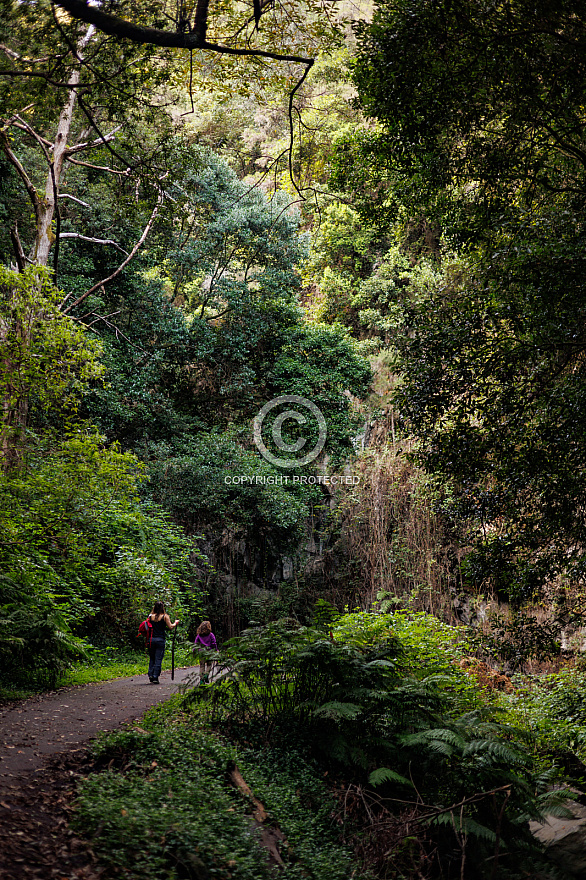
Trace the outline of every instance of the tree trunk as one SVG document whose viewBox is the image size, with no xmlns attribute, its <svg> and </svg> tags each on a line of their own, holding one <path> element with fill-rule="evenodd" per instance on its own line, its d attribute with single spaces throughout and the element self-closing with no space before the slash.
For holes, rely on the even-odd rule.
<svg viewBox="0 0 586 880">
<path fill-rule="evenodd" d="M 76 53 L 78 64 L 72 73 L 68 85 L 70 90 L 67 101 L 61 112 L 55 139 L 53 146 L 52 157 L 47 178 L 44 198 L 40 200 L 40 205 L 37 217 L 37 233 L 32 255 L 32 261 L 38 265 L 47 265 L 51 248 L 55 239 L 52 227 L 53 220 L 58 207 L 58 197 L 60 182 L 67 150 L 67 142 L 71 128 L 81 73 L 81 62 L 83 58 L 83 52 L 94 32 L 94 27 L 90 26 L 78 46 Z"/>
</svg>

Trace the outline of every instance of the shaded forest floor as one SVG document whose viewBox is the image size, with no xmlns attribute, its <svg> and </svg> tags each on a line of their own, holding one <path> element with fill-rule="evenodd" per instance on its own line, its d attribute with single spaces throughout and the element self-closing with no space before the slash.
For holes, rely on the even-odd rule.
<svg viewBox="0 0 586 880">
<path fill-rule="evenodd" d="M 0 876 L 9 880 L 24 878 L 59 878 L 63 880 L 92 880 L 101 876 L 90 842 L 80 839 L 69 827 L 71 803 L 75 796 L 77 779 L 95 769 L 95 761 L 85 746 L 90 739 L 101 731 L 110 731 L 142 716 L 147 709 L 167 699 L 197 667 L 176 670 L 174 683 L 169 672 L 161 674 L 161 686 L 150 685 L 145 675 L 77 688 L 64 689 L 3 708 L 0 712 L 0 820 L 3 830 L 3 844 L 0 850 Z"/>
</svg>

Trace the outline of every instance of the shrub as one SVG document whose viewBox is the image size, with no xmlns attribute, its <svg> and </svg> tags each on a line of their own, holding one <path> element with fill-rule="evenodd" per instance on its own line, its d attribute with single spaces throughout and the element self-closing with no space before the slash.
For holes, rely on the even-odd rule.
<svg viewBox="0 0 586 880">
<path fill-rule="evenodd" d="M 416 655 L 417 678 L 408 673 L 409 655 L 389 625 L 393 616 L 357 613 L 338 620 L 332 638 L 287 619 L 247 631 L 227 644 L 221 658 L 227 675 L 216 685 L 198 687 L 188 695 L 188 701 L 208 702 L 211 721 L 231 730 L 236 737 L 249 741 L 257 736 L 274 748 L 300 747 L 323 767 L 366 793 L 378 790 L 373 808 L 363 794 L 364 822 L 367 827 L 375 815 L 383 825 L 401 804 L 415 812 L 416 828 L 425 829 L 426 851 L 437 855 L 427 861 L 438 869 L 424 877 L 494 876 L 492 866 L 497 863 L 502 876 L 520 876 L 527 865 L 539 862 L 539 846 L 532 840 L 526 821 L 540 818 L 544 809 L 554 813 L 566 793 L 548 791 L 551 775 L 540 777 L 533 767 L 530 733 L 497 720 L 495 708 L 449 659 L 451 649 L 458 656 L 457 635 L 420 617 L 413 623 L 399 616 L 406 641 L 425 648 Z M 432 655 L 433 645 L 442 645 L 444 658 Z M 474 850 L 467 846 L 468 838 L 474 839 Z M 430 667 L 424 676 L 426 656 Z"/>
<path fill-rule="evenodd" d="M 141 504 L 136 494 L 140 467 L 134 455 L 121 453 L 116 447 L 105 448 L 101 436 L 80 430 L 63 439 L 46 438 L 30 444 L 20 466 L 0 475 L 0 567 L 4 574 L 0 582 L 0 649 L 6 656 L 5 666 L 13 680 L 40 679 L 39 684 L 52 684 L 72 660 L 83 654 L 83 636 L 93 644 L 106 641 L 131 642 L 144 609 L 160 594 L 186 613 L 198 610 L 201 595 L 191 558 L 200 555 L 194 546 L 156 505 Z"/>
</svg>

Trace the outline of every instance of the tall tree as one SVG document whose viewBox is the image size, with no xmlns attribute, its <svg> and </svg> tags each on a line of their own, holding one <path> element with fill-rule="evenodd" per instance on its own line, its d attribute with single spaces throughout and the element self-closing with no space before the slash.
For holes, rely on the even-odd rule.
<svg viewBox="0 0 586 880">
<path fill-rule="evenodd" d="M 551 581 L 581 589 L 586 561 L 586 438 L 583 431 L 586 409 L 583 267 L 586 254 L 586 154 L 583 149 L 586 120 L 586 3 L 515 0 L 497 5 L 479 0 L 439 1 L 381 0 L 371 23 L 359 25 L 355 77 L 363 110 L 378 123 L 377 130 L 345 153 L 356 157 L 378 152 L 378 169 L 412 198 L 410 204 L 443 224 L 445 236 L 470 248 L 422 303 L 405 306 L 394 337 L 403 354 L 404 382 L 398 394 L 402 412 L 418 438 L 421 457 L 430 470 L 452 481 L 446 504 L 451 516 L 466 524 L 475 549 L 468 561 L 469 579 L 479 587 L 489 585 L 520 602 Z"/>
<path fill-rule="evenodd" d="M 6 8 L 0 21 L 3 43 L 0 48 L 6 60 L 0 76 L 0 149 L 13 175 L 6 204 L 13 260 L 20 271 L 30 264 L 48 265 L 52 251 L 52 267 L 57 274 L 63 240 L 81 240 L 125 253 L 121 265 L 127 265 L 145 239 L 160 207 L 165 169 L 156 159 L 156 137 L 146 138 L 136 117 L 139 107 L 151 115 L 159 98 L 155 94 L 162 79 L 145 50 L 124 50 L 90 26 L 71 25 L 53 18 L 51 9 L 41 2 L 32 13 L 28 8 Z M 145 193 L 151 204 L 143 229 L 130 249 L 101 230 L 63 228 L 62 216 L 76 207 L 90 210 L 86 194 L 91 178 L 109 178 L 119 190 L 132 188 L 137 198 Z M 159 138 L 167 137 L 169 123 L 164 112 L 157 112 Z M 74 304 L 71 300 L 66 307 L 70 312 Z"/>
<path fill-rule="evenodd" d="M 52 266 L 54 283 L 58 281 L 60 257 L 68 244 L 84 243 L 86 267 L 93 247 L 110 252 L 110 259 L 97 260 L 83 279 L 83 289 L 72 287 L 61 298 L 60 311 L 87 325 L 108 316 L 78 309 L 90 295 L 120 275 L 141 248 L 160 210 L 164 195 L 162 182 L 168 172 L 157 156 L 157 138 L 166 138 L 169 128 L 168 114 L 158 109 L 156 92 L 164 76 L 152 62 L 152 53 L 131 46 L 127 52 L 92 27 L 62 20 L 47 3 L 42 2 L 33 6 L 5 4 L 0 15 L 1 52 L 5 62 L 0 77 L 0 152 L 6 177 L 3 189 L 3 212 L 6 222 L 0 237 L 1 256 L 32 283 L 29 269 Z M 19 391 L 17 408 L 9 388 L 3 401 L 3 433 L 13 442 L 23 435 L 29 412 L 27 396 Z M 0 343 L 10 353 L 11 339 L 18 335 L 25 349 L 32 344 L 30 321 L 15 329 L 12 319 L 9 336 L 2 330 Z M 44 320 L 46 275 L 38 271 L 36 322 Z M 140 108 L 157 117 L 155 135 L 145 136 L 145 125 L 137 118 Z M 126 229 L 115 229 L 116 202 L 126 213 Z M 18 316 L 18 283 L 14 280 L 12 317 Z"/>
</svg>

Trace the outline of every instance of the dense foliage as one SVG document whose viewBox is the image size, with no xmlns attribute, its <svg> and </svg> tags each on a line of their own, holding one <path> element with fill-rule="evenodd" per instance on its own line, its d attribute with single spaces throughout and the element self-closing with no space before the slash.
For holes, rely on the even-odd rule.
<svg viewBox="0 0 586 880">
<path fill-rule="evenodd" d="M 520 677 L 580 642 L 586 539 L 584 320 L 584 16 L 583 3 L 381 0 L 351 34 L 340 14 L 313 0 L 243 4 L 123 4 L 107 9 L 68 0 L 58 6 L 42 1 L 32 6 L 8 2 L 0 10 L 0 502 L 0 654 L 13 684 L 53 686 L 81 659 L 78 679 L 136 670 L 135 627 L 155 598 L 165 600 L 192 638 L 201 616 L 213 618 L 222 675 L 148 717 L 143 727 L 108 737 L 95 748 L 102 770 L 83 785 L 76 814 L 108 872 L 125 877 L 258 878 L 272 874 L 262 848 L 273 823 L 282 875 L 330 880 L 373 875 L 387 880 L 553 877 L 527 822 L 561 810 L 567 779 L 580 788 L 586 778 L 582 672 Z M 298 450 L 326 441 L 316 461 L 281 464 L 256 447 L 252 419 L 283 396 L 318 407 L 328 428 L 272 409 L 264 424 L 268 448 Z M 249 813 L 256 803 L 227 784 L 235 761 L 271 818 L 256 838 Z M 246 83 L 238 57 L 257 52 Z M 316 63 L 298 52 L 326 47 Z M 183 644 L 180 662 L 194 662 Z"/>
<path fill-rule="evenodd" d="M 332 624 L 331 634 L 283 620 L 247 631 L 224 647 L 221 661 L 225 676 L 211 685 L 197 687 L 187 696 L 191 711 L 168 708 L 165 732 L 148 722 L 149 736 L 143 729 L 112 737 L 99 748 L 105 764 L 119 766 L 92 777 L 83 788 L 79 818 L 98 830 L 97 845 L 105 860 L 125 868 L 133 877 L 132 834 L 158 820 L 162 835 L 146 835 L 146 850 L 164 876 L 196 851 L 209 871 L 248 871 L 248 855 L 231 856 L 239 842 L 240 807 L 235 805 L 224 775 L 235 758 L 245 778 L 287 839 L 279 844 L 285 875 L 308 870 L 318 878 L 355 876 L 358 869 L 339 849 L 332 863 L 332 821 L 365 867 L 384 877 L 492 877 L 495 862 L 502 877 L 519 878 L 548 867 L 527 829 L 527 818 L 559 810 L 560 793 L 547 791 L 552 777 L 531 756 L 532 735 L 510 707 L 510 723 L 495 720 L 494 699 L 481 693 L 476 682 L 452 664 L 463 636 L 427 615 L 349 613 Z M 203 791 L 208 792 L 205 829 L 195 816 L 179 824 L 176 811 L 201 811 Z M 190 728 L 203 723 L 232 738 L 235 748 Z M 219 824 L 226 796 L 232 801 L 230 823 L 222 829 Z M 405 848 L 402 839 L 408 821 L 413 845 Z M 148 799 L 137 797 L 140 789 L 150 792 Z M 328 793 L 319 778 L 330 780 Z"/>
<path fill-rule="evenodd" d="M 428 194 L 444 190 L 440 199 L 454 199 L 464 213 L 476 215 L 475 237 L 490 224 L 498 229 L 505 217 L 518 217 L 529 203 L 549 201 L 560 193 L 580 195 L 583 191 L 584 157 L 581 148 L 584 114 L 583 2 L 531 3 L 520 0 L 504 5 L 481 1 L 422 3 L 405 0 L 378 2 L 372 23 L 362 23 L 357 27 L 358 43 L 355 76 L 365 114 L 380 121 L 382 131 L 376 141 L 386 161 L 411 187 L 424 186 Z"/>
<path fill-rule="evenodd" d="M 64 439 L 45 438 L 29 448 L 19 467 L 0 476 L 0 550 L 2 562 L 0 644 L 12 679 L 45 674 L 53 682 L 76 654 L 84 654 L 84 644 L 123 644 L 132 640 L 144 610 L 157 595 L 184 615 L 198 612 L 201 605 L 201 575 L 193 564 L 200 554 L 159 507 L 139 502 L 140 465 L 134 456 L 104 446 L 102 437 L 79 431 Z M 85 636 L 85 643 L 72 636 Z"/>
<path fill-rule="evenodd" d="M 522 602 L 533 599 L 554 582 L 563 594 L 582 590 L 584 440 L 582 435 L 584 386 L 582 371 L 582 262 L 584 258 L 584 165 L 579 146 L 583 124 L 580 5 L 421 4 L 380 2 L 371 24 L 360 23 L 354 77 L 364 113 L 378 121 L 376 129 L 347 135 L 339 144 L 336 180 L 348 188 L 356 184 L 358 211 L 368 211 L 367 181 L 382 180 L 373 210 L 383 224 L 391 217 L 405 233 L 404 252 L 421 261 L 409 245 L 409 227 L 419 215 L 421 225 L 442 230 L 443 240 L 432 254 L 439 269 L 426 289 L 411 287 L 396 295 L 387 326 L 389 343 L 400 351 L 402 382 L 396 399 L 401 415 L 418 442 L 419 461 L 446 486 L 443 512 L 475 550 L 466 562 L 467 586 Z M 377 161 L 365 165 L 375 150 Z"/>
</svg>

